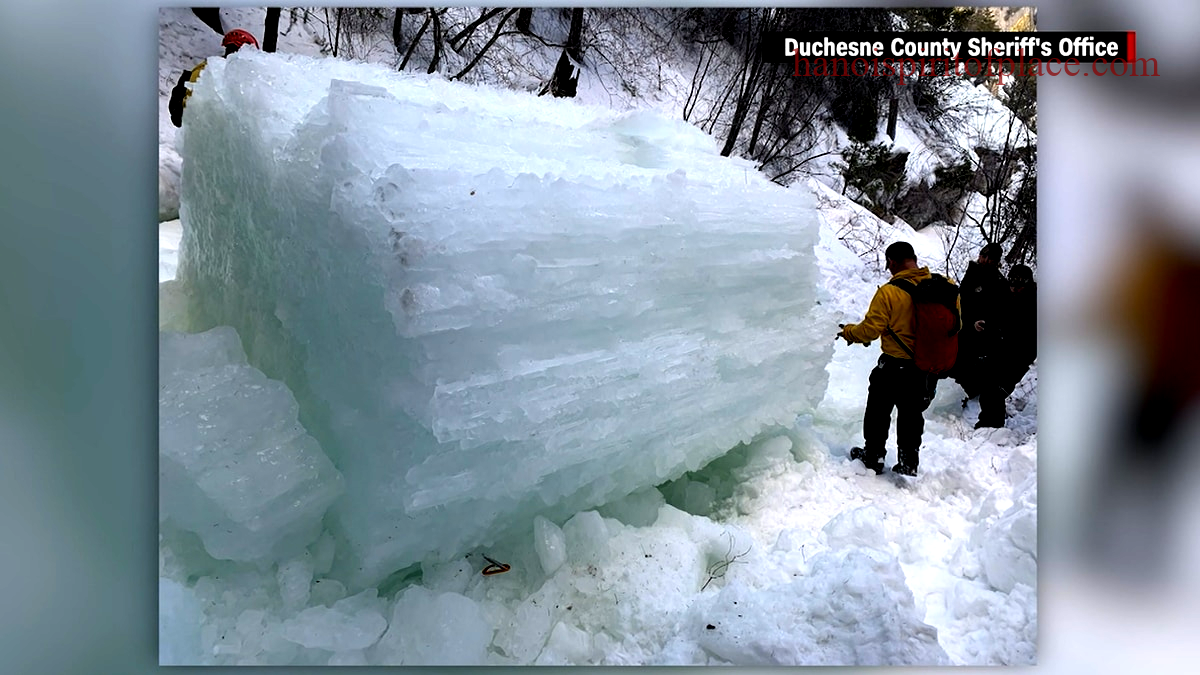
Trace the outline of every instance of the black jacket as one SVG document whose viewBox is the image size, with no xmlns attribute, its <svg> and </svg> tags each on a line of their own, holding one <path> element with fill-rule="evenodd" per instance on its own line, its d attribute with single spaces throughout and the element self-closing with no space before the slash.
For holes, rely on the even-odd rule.
<svg viewBox="0 0 1200 675">
<path fill-rule="evenodd" d="M 984 266 L 972 260 L 969 265 L 960 285 L 960 290 L 964 327 L 977 321 L 997 318 L 1009 293 L 1007 282 L 996 266 Z"/>
<path fill-rule="evenodd" d="M 987 354 L 995 347 L 1000 339 L 1005 308 L 1009 291 L 1007 282 L 996 266 L 984 266 L 972 260 L 959 286 L 962 315 L 962 331 L 960 335 L 960 351 L 965 351 L 970 356 Z M 985 331 L 978 333 L 973 325 L 980 320 L 986 321 Z"/>
<path fill-rule="evenodd" d="M 1020 366 L 1028 366 L 1037 358 L 1037 290 L 1036 283 L 1031 283 L 1019 292 L 1009 291 L 1002 323 L 1003 349 L 1005 357 L 1013 363 Z"/>
<path fill-rule="evenodd" d="M 205 60 L 192 69 L 183 71 L 171 93 L 168 106 L 172 123 L 177 127 L 182 127 L 182 117 L 187 98 L 191 94 L 190 90 L 186 85 L 190 82 L 195 82 L 206 63 Z"/>
</svg>

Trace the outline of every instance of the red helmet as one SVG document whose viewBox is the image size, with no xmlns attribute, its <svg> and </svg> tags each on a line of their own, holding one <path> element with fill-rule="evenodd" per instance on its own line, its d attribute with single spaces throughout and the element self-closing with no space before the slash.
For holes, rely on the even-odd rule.
<svg viewBox="0 0 1200 675">
<path fill-rule="evenodd" d="M 222 40 L 222 47 L 227 48 L 231 47 L 238 48 L 248 44 L 258 48 L 258 43 L 254 36 L 245 30 L 240 29 L 236 29 L 227 33 Z"/>
</svg>

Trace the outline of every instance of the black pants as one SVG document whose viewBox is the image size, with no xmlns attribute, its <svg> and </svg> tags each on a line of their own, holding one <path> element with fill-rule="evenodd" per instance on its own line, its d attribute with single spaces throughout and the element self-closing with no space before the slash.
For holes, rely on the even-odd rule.
<svg viewBox="0 0 1200 675">
<path fill-rule="evenodd" d="M 910 359 L 902 359 L 883 354 L 870 376 L 866 409 L 864 415 L 864 429 L 865 449 L 868 455 L 882 457 L 885 452 L 893 407 L 897 412 L 897 442 L 899 462 L 916 468 L 924 424 L 923 412 L 928 408 L 936 389 L 936 378 L 918 369 Z"/>
<path fill-rule="evenodd" d="M 994 426 L 1003 426 L 1007 416 L 1005 402 L 1028 371 L 1032 363 L 1020 363 L 1009 360 L 1001 360 L 990 364 L 982 370 L 979 390 L 980 410 L 979 422 Z"/>
</svg>

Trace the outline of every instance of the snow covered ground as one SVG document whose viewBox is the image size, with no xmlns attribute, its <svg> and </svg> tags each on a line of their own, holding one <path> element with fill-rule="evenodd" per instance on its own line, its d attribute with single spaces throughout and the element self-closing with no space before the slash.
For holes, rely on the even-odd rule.
<svg viewBox="0 0 1200 675">
<path fill-rule="evenodd" d="M 164 661 L 188 663 L 298 663 L 680 664 L 735 665 L 820 664 L 1033 665 L 1037 654 L 1037 374 L 1032 371 L 1009 402 L 1011 417 L 1006 429 L 975 431 L 978 403 L 961 406 L 962 389 L 944 380 L 927 416 L 920 475 L 914 481 L 875 475 L 847 457 L 848 448 L 861 442 L 861 420 L 869 372 L 878 356 L 878 347 L 835 345 L 825 397 L 804 423 L 741 447 L 693 474 L 560 523 L 541 524 L 533 541 L 511 541 L 488 554 L 513 567 L 508 573 L 484 577 L 478 554 L 458 562 L 423 566 L 419 579 L 396 579 L 353 596 L 328 574 L 334 542 L 323 537 L 305 555 L 265 570 L 211 560 L 189 536 L 165 531 L 160 546 L 160 630 Z M 923 263 L 940 272 L 946 254 L 942 237 L 933 229 L 915 234 L 901 222 L 889 225 L 817 181 L 801 186 L 817 193 L 821 228 L 816 257 L 830 300 L 849 322 L 859 320 L 876 288 L 888 279 L 879 259 L 880 247 L 901 238 L 913 243 Z M 218 36 L 192 26 L 187 34 L 163 31 L 160 177 L 179 171 L 173 129 L 165 115 L 165 97 L 179 69 L 217 51 Z M 160 224 L 160 283 L 174 278 L 183 224 L 173 219 Z M 279 49 L 315 54 L 311 40 L 294 32 Z M 244 16 L 247 25 L 262 25 L 255 10 L 227 10 Z M 190 13 L 180 9 L 172 24 L 187 27 Z M 902 144 L 922 151 L 922 141 L 914 135 Z M 681 570 L 705 570 L 698 578 L 681 578 Z"/>
</svg>

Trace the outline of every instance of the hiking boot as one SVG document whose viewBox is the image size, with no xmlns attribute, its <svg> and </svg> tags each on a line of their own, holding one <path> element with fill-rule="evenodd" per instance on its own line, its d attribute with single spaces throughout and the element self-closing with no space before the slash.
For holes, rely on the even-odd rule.
<svg viewBox="0 0 1200 675">
<path fill-rule="evenodd" d="M 885 454 L 877 451 L 869 452 L 860 447 L 853 447 L 850 451 L 850 458 L 853 460 L 858 460 L 862 462 L 866 468 L 873 470 L 877 475 L 883 473 L 884 469 L 884 458 Z"/>
<path fill-rule="evenodd" d="M 916 476 L 919 463 L 919 450 L 914 450 L 898 449 L 897 456 L 898 461 L 892 468 L 893 473 L 909 476 Z"/>
</svg>

